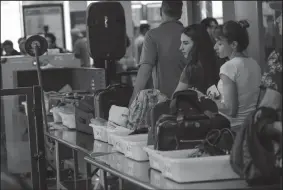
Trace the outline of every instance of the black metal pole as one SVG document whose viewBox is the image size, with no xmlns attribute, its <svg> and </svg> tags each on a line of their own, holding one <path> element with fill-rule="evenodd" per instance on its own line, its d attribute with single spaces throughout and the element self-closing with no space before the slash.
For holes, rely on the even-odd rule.
<svg viewBox="0 0 283 190">
<path fill-rule="evenodd" d="M 33 45 L 36 62 L 37 72 L 38 77 L 39 85 L 41 88 L 41 100 L 42 106 L 43 120 L 45 127 L 44 127 L 46 132 L 48 132 L 48 128 L 47 117 L 45 104 L 44 95 L 43 89 L 42 76 L 40 65 L 38 53 L 38 48 L 39 48 L 37 43 L 34 43 Z"/>
</svg>

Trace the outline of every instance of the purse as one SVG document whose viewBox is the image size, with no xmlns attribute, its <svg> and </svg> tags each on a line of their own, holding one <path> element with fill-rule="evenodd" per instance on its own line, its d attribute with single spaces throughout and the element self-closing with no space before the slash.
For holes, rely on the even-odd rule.
<svg viewBox="0 0 283 190">
<path fill-rule="evenodd" d="M 228 119 L 220 114 L 216 113 L 217 107 L 211 99 L 213 103 L 207 104 L 209 101 L 203 103 L 201 99 L 199 99 L 197 93 L 193 90 L 187 90 L 175 93 L 171 102 L 171 114 L 167 114 L 161 115 L 156 124 L 156 134 L 153 135 L 154 143 L 154 148 L 158 150 L 173 150 L 188 149 L 193 148 L 197 145 L 201 143 L 208 133 L 210 131 L 213 129 L 217 129 L 230 128 L 230 123 Z M 213 113 L 212 116 L 205 114 L 205 110 Z M 202 109 L 205 107 L 207 109 Z"/>
</svg>

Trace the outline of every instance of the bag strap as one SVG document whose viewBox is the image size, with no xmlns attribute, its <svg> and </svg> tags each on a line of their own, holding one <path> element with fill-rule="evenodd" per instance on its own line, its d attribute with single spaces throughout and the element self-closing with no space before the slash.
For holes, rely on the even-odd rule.
<svg viewBox="0 0 283 190">
<path fill-rule="evenodd" d="M 256 105 L 256 109 L 258 109 L 261 99 L 261 96 L 264 89 L 267 89 L 262 85 L 259 86 L 260 90 L 258 96 Z"/>
</svg>

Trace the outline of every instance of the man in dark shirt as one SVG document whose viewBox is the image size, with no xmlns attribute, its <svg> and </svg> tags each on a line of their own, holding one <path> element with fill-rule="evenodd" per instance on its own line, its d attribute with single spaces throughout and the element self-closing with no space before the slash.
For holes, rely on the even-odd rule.
<svg viewBox="0 0 283 190">
<path fill-rule="evenodd" d="M 186 64 L 185 58 L 182 54 L 179 49 L 180 45 L 180 40 L 181 34 L 184 28 L 181 22 L 177 21 L 181 18 L 182 12 L 182 1 L 162 1 L 161 10 L 161 14 L 162 22 L 160 26 L 156 28 L 150 30 L 146 33 L 144 41 L 141 55 L 139 65 L 140 65 L 133 94 L 130 101 L 130 104 L 141 90 L 144 90 L 148 81 L 152 75 L 153 84 L 154 88 L 159 90 L 168 97 L 171 97 L 177 85 L 182 71 Z"/>
<path fill-rule="evenodd" d="M 6 54 L 4 55 L 7 56 L 21 55 L 20 53 L 13 48 L 13 42 L 9 40 L 5 40 L 7 41 L 4 41 L 3 46 L 3 48 Z"/>
</svg>

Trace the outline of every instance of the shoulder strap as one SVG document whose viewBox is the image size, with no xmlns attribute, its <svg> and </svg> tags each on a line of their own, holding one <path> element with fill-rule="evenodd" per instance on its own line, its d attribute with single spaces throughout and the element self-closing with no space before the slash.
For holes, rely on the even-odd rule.
<svg viewBox="0 0 283 190">
<path fill-rule="evenodd" d="M 259 86 L 260 90 L 258 96 L 256 105 L 256 109 L 258 109 L 261 99 L 262 94 L 265 88 L 263 85 L 261 85 Z"/>
</svg>

